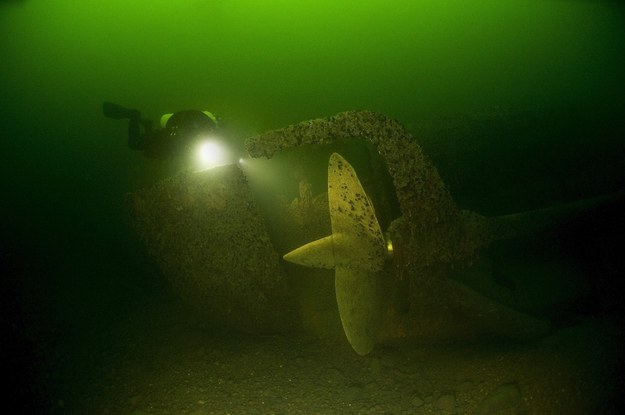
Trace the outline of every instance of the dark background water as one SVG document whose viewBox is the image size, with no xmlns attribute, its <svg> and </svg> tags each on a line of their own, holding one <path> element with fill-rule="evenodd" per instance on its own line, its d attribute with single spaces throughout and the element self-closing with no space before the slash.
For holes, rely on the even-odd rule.
<svg viewBox="0 0 625 415">
<path fill-rule="evenodd" d="M 624 184 L 625 9 L 616 1 L 370 1 L 354 6 L 352 2 L 318 1 L 189 0 L 174 2 L 80 2 L 60 0 L 0 1 L 0 120 L 2 127 L 0 204 L 1 242 L 3 338 L 9 338 L 9 364 L 5 373 L 23 373 L 26 380 L 15 388 L 26 396 L 41 391 L 33 382 L 49 349 L 66 336 L 115 318 L 134 303 L 166 293 L 168 288 L 131 231 L 123 195 L 175 172 L 178 165 L 147 160 L 126 148 L 124 123 L 102 118 L 101 104 L 105 99 L 140 109 L 150 117 L 187 108 L 209 109 L 222 117 L 239 143 L 249 135 L 292 123 L 356 108 L 380 111 L 404 123 L 436 164 L 460 205 L 491 215 L 533 208 L 619 190 Z M 583 226 L 585 248 L 574 242 L 565 251 L 593 257 L 589 264 L 608 263 L 600 272 L 616 275 L 622 264 L 611 259 L 624 253 L 618 247 L 622 218 L 614 209 L 602 214 L 606 221 Z"/>
</svg>

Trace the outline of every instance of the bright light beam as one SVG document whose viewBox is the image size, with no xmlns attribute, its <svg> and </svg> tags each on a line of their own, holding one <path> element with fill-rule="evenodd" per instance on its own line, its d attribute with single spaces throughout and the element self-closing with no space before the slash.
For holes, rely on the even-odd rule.
<svg viewBox="0 0 625 415">
<path fill-rule="evenodd" d="M 230 163 L 230 155 L 226 148 L 218 140 L 212 139 L 207 139 L 199 142 L 195 153 L 196 155 L 196 170 L 200 171 L 209 169 L 226 164 Z"/>
</svg>

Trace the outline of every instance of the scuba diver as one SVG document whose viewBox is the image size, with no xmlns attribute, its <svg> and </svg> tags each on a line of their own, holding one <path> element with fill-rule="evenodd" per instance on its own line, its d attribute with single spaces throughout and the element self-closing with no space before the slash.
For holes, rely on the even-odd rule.
<svg viewBox="0 0 625 415">
<path fill-rule="evenodd" d="M 104 102 L 102 107 L 104 116 L 113 119 L 128 119 L 128 144 L 131 149 L 143 151 L 146 156 L 150 158 L 164 159 L 174 157 L 187 152 L 192 144 L 202 137 L 215 132 L 218 126 L 218 120 L 213 114 L 207 111 L 191 110 L 185 110 L 170 114 L 163 115 L 160 120 L 161 128 L 153 129 L 152 121 L 142 118 L 140 111 L 133 109 L 128 109 L 114 103 Z"/>
</svg>

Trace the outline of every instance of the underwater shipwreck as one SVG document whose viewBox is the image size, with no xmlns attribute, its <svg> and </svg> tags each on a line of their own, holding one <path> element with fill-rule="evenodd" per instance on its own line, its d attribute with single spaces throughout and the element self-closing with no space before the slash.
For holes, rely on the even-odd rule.
<svg viewBox="0 0 625 415">
<path fill-rule="evenodd" d="M 301 305 L 315 302 L 318 291 L 301 289 L 306 280 L 334 278 L 335 307 L 347 340 L 356 353 L 366 356 L 378 344 L 402 340 L 430 344 L 477 339 L 484 335 L 514 340 L 527 340 L 543 336 L 551 330 L 548 319 L 531 315 L 515 307 L 514 298 L 482 272 L 469 272 L 462 278 L 455 277 L 464 270 L 470 270 L 483 249 L 498 241 L 541 230 L 601 201 L 593 200 L 491 218 L 458 207 L 438 172 L 413 137 L 398 122 L 377 112 L 349 111 L 326 118 L 309 120 L 246 139 L 246 149 L 249 157 L 270 159 L 280 152 L 301 147 L 314 146 L 331 148 L 327 162 L 328 192 L 314 196 L 305 177 L 301 179 L 297 199 L 275 204 L 275 213 L 283 219 L 279 227 L 259 207 L 243 168 L 236 163 L 199 172 L 185 171 L 128 196 L 134 224 L 149 253 L 177 292 L 210 320 L 239 331 L 258 334 L 299 330 L 322 324 L 314 321 L 337 315 L 321 316 Z M 371 153 L 370 179 L 364 186 L 359 178 L 363 173 L 332 145 L 348 140 L 359 143 Z"/>
</svg>

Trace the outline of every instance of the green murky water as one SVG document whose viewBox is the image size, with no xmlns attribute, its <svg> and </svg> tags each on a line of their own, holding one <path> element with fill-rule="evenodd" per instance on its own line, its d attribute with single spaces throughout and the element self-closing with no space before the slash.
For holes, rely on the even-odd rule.
<svg viewBox="0 0 625 415">
<path fill-rule="evenodd" d="M 50 387 L 39 374 L 52 358 L 47 354 L 70 333 L 84 335 L 154 296 L 166 295 L 168 289 L 129 226 L 123 195 L 176 172 L 180 164 L 148 160 L 126 147 L 126 124 L 103 118 L 100 105 L 106 100 L 142 110 L 149 118 L 187 108 L 208 109 L 220 116 L 238 147 L 247 136 L 301 121 L 355 109 L 376 110 L 399 120 L 410 130 L 436 165 L 460 206 L 491 214 L 523 210 L 619 190 L 624 185 L 625 53 L 625 9 L 619 2 L 601 1 L 350 1 L 224 0 L 136 1 L 0 0 L 0 120 L 2 127 L 0 207 L 3 279 L 3 313 L 9 317 L 16 359 L 15 369 L 26 376 L 16 395 L 31 407 L 46 406 Z M 600 246 L 572 249 L 590 253 L 596 263 L 619 253 L 608 234 L 608 253 Z M 617 274 L 622 263 L 611 263 L 600 271 Z"/>
</svg>

